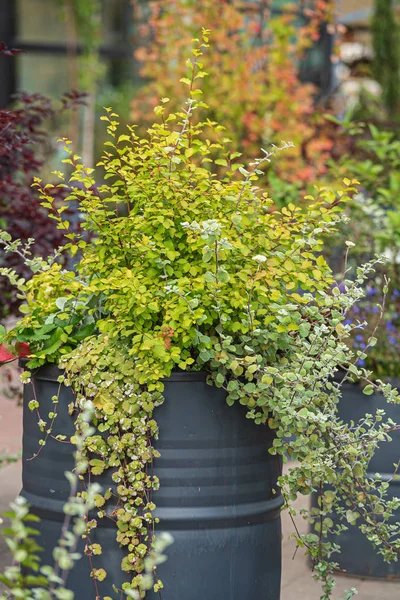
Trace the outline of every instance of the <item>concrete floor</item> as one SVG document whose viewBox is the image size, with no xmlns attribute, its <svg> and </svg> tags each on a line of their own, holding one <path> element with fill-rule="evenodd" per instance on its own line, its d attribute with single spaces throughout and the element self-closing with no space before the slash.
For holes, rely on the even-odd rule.
<svg viewBox="0 0 400 600">
<path fill-rule="evenodd" d="M 293 559 L 296 548 L 295 541 L 288 538 L 293 531 L 293 524 L 285 511 L 282 516 L 283 540 L 283 559 L 281 600 L 320 600 L 320 585 L 312 579 L 311 571 L 303 552 L 300 548 Z M 400 600 L 400 582 L 396 583 L 384 581 L 366 580 L 343 576 L 337 576 L 335 590 L 333 596 L 333 600 L 342 600 L 345 591 L 353 587 L 358 590 L 357 600 Z M 310 499 L 302 497 L 297 502 L 297 508 L 306 507 Z M 296 523 L 300 531 L 305 532 L 307 527 L 303 519 L 297 519 Z"/>
<path fill-rule="evenodd" d="M 320 600 L 320 586 L 313 581 L 310 570 L 302 550 L 298 550 L 294 559 L 295 549 L 295 542 L 287 537 L 292 533 L 293 528 L 288 515 L 283 513 L 283 563 L 281 600 Z M 359 592 L 357 599 L 362 600 L 393 600 L 400 599 L 400 583 L 385 582 L 355 579 L 344 577 L 337 577 L 337 583 L 334 596 L 334 600 L 342 599 L 345 590 L 355 586 Z M 14 402 L 0 395 L 0 452 L 15 453 L 20 449 L 22 432 L 21 421 L 21 407 L 17 407 Z M 21 485 L 21 461 L 5 466 L 0 472 L 0 513 L 7 509 L 9 503 L 19 492 Z M 9 562 L 8 550 L 0 536 L 0 573 Z M 307 502 L 308 498 L 301 498 L 298 503 L 298 509 Z M 299 528 L 304 527 L 304 523 L 299 519 L 298 524 Z M 243 600 L 257 600 L 244 598 Z"/>
</svg>

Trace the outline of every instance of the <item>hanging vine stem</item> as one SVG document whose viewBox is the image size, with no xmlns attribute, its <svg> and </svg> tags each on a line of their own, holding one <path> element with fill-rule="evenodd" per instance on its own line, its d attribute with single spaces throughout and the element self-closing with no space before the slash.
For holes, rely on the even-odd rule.
<svg viewBox="0 0 400 600">
<path fill-rule="evenodd" d="M 42 432 L 45 431 L 46 433 L 45 437 L 39 441 L 39 449 L 32 457 L 25 459 L 30 461 L 38 457 L 50 436 L 57 441 L 64 441 L 58 439 L 52 435 L 52 432 L 55 420 L 57 416 L 57 409 L 59 401 L 60 392 L 61 388 L 61 382 L 58 387 L 57 394 L 53 396 L 52 401 L 55 406 L 51 420 L 49 428 L 46 428 L 47 423 L 41 418 L 39 410 L 40 403 L 37 398 L 35 386 L 33 379 L 31 382 L 34 399 L 29 402 L 28 405 L 29 410 L 35 411 L 38 418 L 38 424 L 39 428 Z M 66 443 L 71 443 L 69 442 L 63 442 Z"/>
<path fill-rule="evenodd" d="M 60 585 L 57 578 L 61 578 L 65 586 L 68 574 L 73 565 L 74 561 L 73 557 L 75 554 L 80 537 L 78 534 L 74 533 L 74 542 L 66 547 L 65 543 L 67 536 L 70 532 L 73 516 L 74 518 L 74 526 L 77 530 L 77 520 L 79 519 L 85 524 L 86 513 L 95 505 L 94 499 L 96 495 L 101 489 L 99 484 L 95 483 L 90 485 L 87 491 L 84 503 L 78 494 L 78 490 L 80 474 L 83 472 L 82 461 L 82 451 L 84 447 L 85 439 L 92 434 L 93 430 L 89 424 L 92 418 L 93 408 L 90 402 L 85 402 L 83 409 L 79 416 L 79 424 L 76 431 L 75 438 L 76 451 L 75 454 L 75 469 L 67 475 L 70 482 L 71 488 L 69 500 L 64 508 L 65 516 L 58 545 L 54 551 L 55 565 L 54 573 L 55 578 L 51 580 L 49 588 L 50 593 L 56 598 L 58 595 L 57 589 Z M 61 567 L 61 561 L 67 557 L 68 566 Z"/>
</svg>

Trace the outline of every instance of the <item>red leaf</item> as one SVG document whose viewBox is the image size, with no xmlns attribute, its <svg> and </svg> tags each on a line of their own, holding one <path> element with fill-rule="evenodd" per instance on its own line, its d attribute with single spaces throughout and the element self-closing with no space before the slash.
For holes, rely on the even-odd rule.
<svg viewBox="0 0 400 600">
<path fill-rule="evenodd" d="M 0 345 L 0 363 L 3 363 L 12 360 L 14 360 L 16 357 L 8 351 L 4 345 Z"/>
<path fill-rule="evenodd" d="M 30 348 L 28 344 L 24 342 L 17 342 L 15 345 L 15 349 L 19 357 L 25 357 L 30 355 L 31 353 Z"/>
</svg>

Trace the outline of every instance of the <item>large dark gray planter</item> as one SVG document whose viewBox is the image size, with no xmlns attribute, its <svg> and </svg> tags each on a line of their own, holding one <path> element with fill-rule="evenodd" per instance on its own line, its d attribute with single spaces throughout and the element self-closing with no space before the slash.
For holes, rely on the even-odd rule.
<svg viewBox="0 0 400 600">
<path fill-rule="evenodd" d="M 161 596 L 162 600 L 279 600 L 281 569 L 281 527 L 280 520 L 281 496 L 273 492 L 281 467 L 280 459 L 268 454 L 274 435 L 266 426 L 257 426 L 245 417 L 245 409 L 239 405 L 228 407 L 222 390 L 207 385 L 205 373 L 177 373 L 165 381 L 165 403 L 157 409 L 155 416 L 160 426 L 160 437 L 156 445 L 162 454 L 153 467 L 161 482 L 161 488 L 154 496 L 161 529 L 171 533 L 176 541 L 168 550 L 168 561 L 159 567 L 158 574 L 165 586 Z M 31 385 L 25 386 L 24 401 L 23 472 L 23 494 L 31 504 L 33 512 L 41 517 L 39 541 L 43 548 L 43 564 L 52 563 L 51 553 L 59 536 L 63 515 L 63 505 L 69 495 L 69 487 L 63 473 L 73 467 L 73 446 L 50 439 L 36 459 L 28 460 L 38 449 L 39 432 L 36 415 L 30 412 L 26 404 L 33 398 Z M 107 578 L 99 584 L 99 596 L 121 597 L 112 590 L 113 583 L 119 586 L 125 579 L 119 568 L 124 552 L 116 543 L 113 522 L 102 518 L 91 536 L 91 541 L 103 545 L 103 555 L 94 557 L 94 568 L 106 568 Z M 52 366 L 45 366 L 34 373 L 34 382 L 41 413 L 45 415 L 52 410 L 51 397 L 57 393 L 59 370 Z M 69 576 L 68 587 L 74 591 L 76 600 L 95 600 L 95 591 L 88 558 L 84 557 L 77 564 Z M 53 434 L 72 435 L 75 429 L 66 407 L 73 400 L 70 388 L 62 387 Z M 108 486 L 110 482 L 109 474 L 103 474 L 97 481 Z M 149 600 L 160 600 L 160 595 L 148 593 Z"/>
<path fill-rule="evenodd" d="M 400 562 L 386 563 L 364 536 L 356 526 L 348 526 L 348 530 L 337 536 L 332 536 L 331 540 L 341 545 L 341 553 L 333 555 L 333 560 L 338 563 L 340 569 L 347 575 L 393 580 L 400 579 Z M 342 397 L 338 406 L 340 416 L 345 422 L 357 421 L 367 413 L 374 414 L 377 409 L 384 409 L 387 417 L 391 418 L 395 423 L 400 423 L 400 405 L 389 404 L 381 394 L 375 394 L 368 396 L 362 393 L 361 385 L 356 384 L 344 384 L 342 391 Z M 369 476 L 373 478 L 376 473 L 380 474 L 383 481 L 390 481 L 389 497 L 400 497 L 400 477 L 393 478 L 394 469 L 400 458 L 400 430 L 391 434 L 392 443 L 382 442 L 369 465 Z M 394 523 L 400 520 L 400 511 L 397 512 L 392 521 Z M 316 506 L 317 494 L 313 494 L 313 502 Z M 333 518 L 334 522 L 339 522 L 338 518 Z M 397 386 L 400 382 L 391 382 Z"/>
</svg>

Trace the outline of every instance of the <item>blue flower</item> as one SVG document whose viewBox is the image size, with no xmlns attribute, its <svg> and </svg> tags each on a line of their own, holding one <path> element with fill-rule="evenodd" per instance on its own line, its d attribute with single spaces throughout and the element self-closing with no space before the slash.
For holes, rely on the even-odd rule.
<svg viewBox="0 0 400 600">
<path fill-rule="evenodd" d="M 365 366 L 365 360 L 361 359 L 360 358 L 357 362 L 357 365 L 361 367 L 364 366 Z"/>
<path fill-rule="evenodd" d="M 396 329 L 395 325 L 391 322 L 393 321 L 387 321 L 386 324 L 386 329 L 390 331 L 395 331 Z"/>
<path fill-rule="evenodd" d="M 366 345 L 365 343 L 360 343 L 360 348 L 363 349 L 367 346 Z"/>
<path fill-rule="evenodd" d="M 388 338 L 389 342 L 393 345 L 396 345 L 397 341 L 395 337 L 391 335 L 389 335 Z"/>
<path fill-rule="evenodd" d="M 394 290 L 393 291 L 392 296 L 396 297 L 400 295 L 400 291 L 396 289 Z"/>
<path fill-rule="evenodd" d="M 357 335 L 356 336 L 356 340 L 359 341 L 363 341 L 364 338 L 363 335 L 359 334 Z"/>
<path fill-rule="evenodd" d="M 375 306 L 374 306 L 372 310 L 372 312 L 377 313 L 379 312 L 379 308 Z"/>
<path fill-rule="evenodd" d="M 369 296 L 374 295 L 378 292 L 377 291 L 375 288 L 371 288 L 367 290 L 367 295 Z"/>
<path fill-rule="evenodd" d="M 350 325 L 352 323 L 351 319 L 345 319 L 344 322 L 345 325 Z"/>
<path fill-rule="evenodd" d="M 359 313 L 360 311 L 359 307 L 355 306 L 353 308 L 353 312 L 355 313 Z"/>
</svg>

